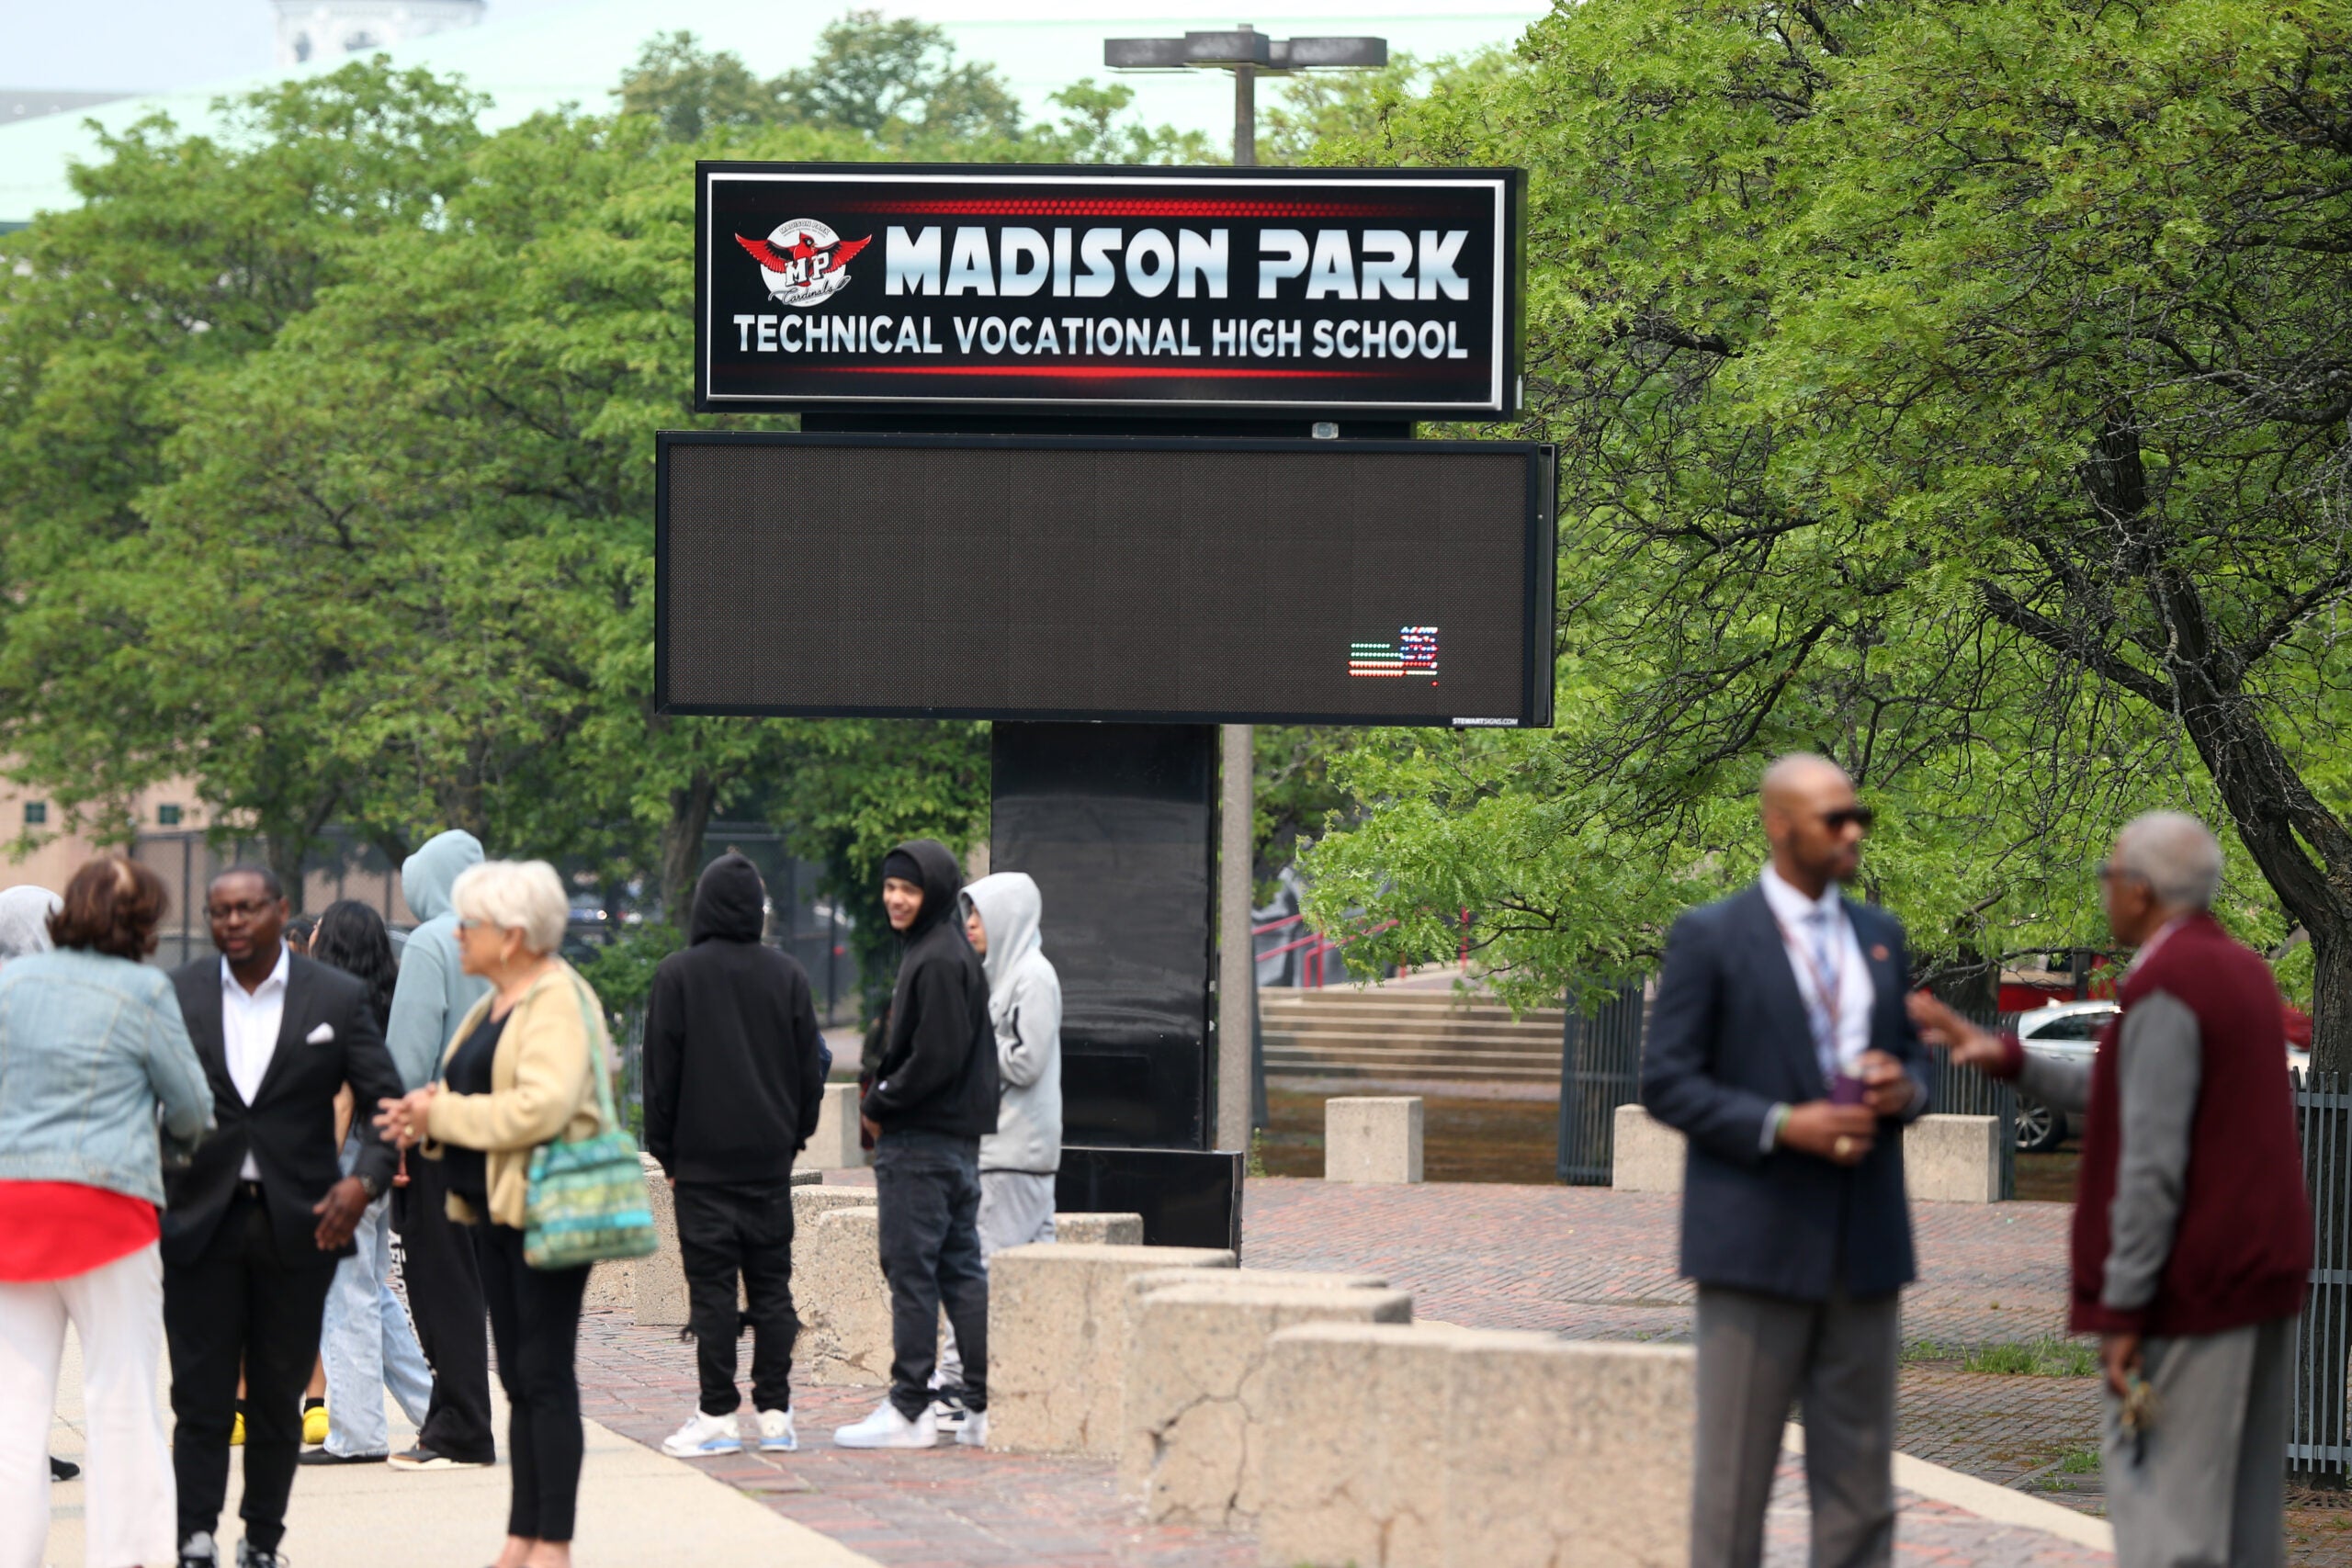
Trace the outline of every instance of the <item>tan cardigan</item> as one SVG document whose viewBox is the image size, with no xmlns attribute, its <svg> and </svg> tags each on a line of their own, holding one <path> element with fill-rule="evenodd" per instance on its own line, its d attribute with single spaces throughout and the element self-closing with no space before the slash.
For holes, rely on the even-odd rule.
<svg viewBox="0 0 2352 1568">
<path fill-rule="evenodd" d="M 444 1089 L 432 1100 L 423 1149 L 428 1157 L 440 1157 L 440 1144 L 484 1151 L 490 1219 L 518 1230 L 525 1226 L 530 1154 L 542 1144 L 591 1137 L 603 1129 L 591 1066 L 609 1062 L 609 1042 L 601 1005 L 585 981 L 560 959 L 514 1003 L 494 1050 L 490 1094 L 459 1094 Z M 490 1010 L 497 995 L 493 992 L 479 999 L 458 1024 L 443 1054 L 443 1066 Z M 452 1192 L 446 1206 L 452 1220 L 474 1224 L 473 1207 Z"/>
</svg>

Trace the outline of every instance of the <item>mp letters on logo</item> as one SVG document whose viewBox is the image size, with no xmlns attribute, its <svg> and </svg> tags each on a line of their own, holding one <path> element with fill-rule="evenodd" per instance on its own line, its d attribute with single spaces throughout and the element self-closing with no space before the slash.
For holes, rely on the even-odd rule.
<svg viewBox="0 0 2352 1568">
<path fill-rule="evenodd" d="M 848 265 L 870 242 L 872 236 L 843 242 L 832 228 L 818 220 L 792 220 L 776 227 L 763 241 L 735 236 L 739 244 L 759 263 L 763 281 L 773 299 L 794 307 L 808 308 L 831 298 L 849 282 Z"/>
</svg>

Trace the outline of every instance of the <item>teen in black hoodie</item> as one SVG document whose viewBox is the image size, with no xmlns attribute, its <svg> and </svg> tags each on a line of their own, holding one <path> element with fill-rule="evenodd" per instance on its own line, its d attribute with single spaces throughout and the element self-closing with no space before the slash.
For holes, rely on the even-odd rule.
<svg viewBox="0 0 2352 1568">
<path fill-rule="evenodd" d="M 946 846 L 924 839 L 899 846 L 884 862 L 885 901 L 904 948 L 885 1042 L 862 1108 L 878 1133 L 875 1152 L 881 1262 L 892 1295 L 894 1344 L 891 1395 L 870 1417 L 834 1433 L 837 1445 L 858 1448 L 929 1448 L 938 1439 L 929 1385 L 937 1353 L 939 1314 L 944 1304 L 965 1360 L 965 1404 L 971 1414 L 957 1440 L 975 1446 L 985 1444 L 987 1280 L 978 1238 L 978 1139 L 996 1126 L 1000 1082 L 983 966 L 963 934 L 956 909 L 961 871 Z M 912 918 L 899 922 L 908 897 L 920 890 Z"/>
<path fill-rule="evenodd" d="M 700 1410 L 664 1443 L 665 1451 L 689 1458 L 740 1451 L 736 1348 L 744 1315 L 754 1330 L 752 1382 L 759 1448 L 775 1452 L 796 1447 L 787 1376 L 798 1325 L 789 1287 L 793 1216 L 788 1185 L 795 1156 L 816 1130 L 827 1063 L 806 974 L 795 958 L 762 943 L 766 893 L 754 865 L 732 851 L 707 866 L 695 889 L 689 948 L 662 961 L 653 977 L 645 1024 L 646 1145 L 673 1184 L 676 1222 L 689 1294 L 689 1333 L 699 1342 Z M 737 1312 L 739 1274 L 749 1311 Z"/>
</svg>

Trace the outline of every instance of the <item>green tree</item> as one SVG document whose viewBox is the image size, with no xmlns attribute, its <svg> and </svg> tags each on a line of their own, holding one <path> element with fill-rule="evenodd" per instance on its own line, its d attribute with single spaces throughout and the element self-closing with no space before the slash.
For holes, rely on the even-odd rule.
<svg viewBox="0 0 2352 1568">
<path fill-rule="evenodd" d="M 2066 1 L 1775 8 L 1678 0 L 1597 0 L 1542 21 L 1488 90 L 1399 104 L 1372 133 L 1322 144 L 1329 159 L 1530 164 L 1530 433 L 1563 444 L 1559 732 L 1548 737 L 1378 739 L 1342 770 L 1372 808 L 1365 826 L 1325 844 L 1326 912 L 1358 894 L 1422 943 L 1452 900 L 1488 912 L 1479 935 L 1533 987 L 1655 945 L 1659 921 L 1688 898 L 1746 875 L 1757 858 L 1745 797 L 1766 754 L 1809 744 L 1843 760 L 1888 813 L 1871 874 L 1935 952 L 1955 960 L 2093 940 L 2088 864 L 2123 815 L 2162 802 L 2223 816 L 2258 874 L 2233 878 L 2228 917 L 2258 941 L 2307 931 L 2323 1065 L 2352 1066 L 2352 845 L 2342 825 L 2338 622 L 2351 581 L 2344 528 L 2352 287 L 2352 41 L 2341 5 L 2257 6 L 2184 0 L 2120 11 Z M 1625 921 L 1591 919 L 1593 899 L 1616 901 Z"/>
<path fill-rule="evenodd" d="M 860 132 L 884 144 L 918 141 L 940 144 L 1018 141 L 1023 131 L 1018 103 L 992 65 L 956 60 L 956 50 L 941 27 L 910 18 L 885 18 L 880 11 L 861 8 L 825 27 L 810 64 L 779 75 L 775 85 L 787 119 Z"/>
<path fill-rule="evenodd" d="M 669 140 L 695 143 L 719 130 L 749 129 L 777 123 L 784 117 L 775 83 L 759 79 L 733 51 L 712 52 L 701 48 L 694 32 L 680 30 L 650 39 L 615 92 L 622 113 L 646 115 L 658 120 Z"/>
</svg>

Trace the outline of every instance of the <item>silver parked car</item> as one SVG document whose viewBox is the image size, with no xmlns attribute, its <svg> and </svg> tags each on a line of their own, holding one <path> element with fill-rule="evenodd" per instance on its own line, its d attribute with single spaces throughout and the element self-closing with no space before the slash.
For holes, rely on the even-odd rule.
<svg viewBox="0 0 2352 1568">
<path fill-rule="evenodd" d="M 2120 1007 L 2110 999 L 2052 1004 L 2019 1015 L 2015 1029 L 2024 1047 L 2030 1055 L 2052 1059 L 2087 1063 L 2093 1056 L 2099 1033 Z M 2073 1130 L 2067 1114 L 2020 1093 L 2018 1097 L 2017 1146 L 2022 1153 L 2057 1150 Z M 2286 1048 L 2289 1066 L 2308 1072 L 2310 1053 L 2290 1044 Z"/>
</svg>

